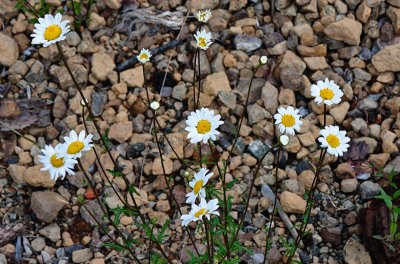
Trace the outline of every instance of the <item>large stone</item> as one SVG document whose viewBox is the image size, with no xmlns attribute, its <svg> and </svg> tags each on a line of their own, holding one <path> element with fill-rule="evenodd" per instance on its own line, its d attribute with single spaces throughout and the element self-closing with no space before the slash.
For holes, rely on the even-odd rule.
<svg viewBox="0 0 400 264">
<path fill-rule="evenodd" d="M 5 18 L 3 19 L 8 20 L 18 14 L 18 11 L 16 7 L 16 2 L 12 0 L 1 0 L 0 3 L 0 17 Z"/>
<path fill-rule="evenodd" d="M 31 207 L 37 218 L 42 221 L 50 223 L 56 218 L 60 210 L 68 203 L 63 197 L 56 193 L 51 191 L 38 191 L 32 193 L 31 200 Z"/>
<path fill-rule="evenodd" d="M 119 142 L 119 143 L 123 143 L 124 142 L 130 138 L 132 134 L 132 122 L 130 121 L 123 121 L 125 122 L 117 123 L 113 124 L 111 127 L 108 135 L 109 139 L 115 140 Z"/>
<path fill-rule="evenodd" d="M 24 182 L 28 183 L 30 185 L 36 187 L 41 187 L 50 188 L 54 187 L 55 183 L 50 177 L 50 175 L 48 171 L 41 171 L 42 165 L 36 165 L 25 170 L 24 174 L 23 175 Z"/>
<path fill-rule="evenodd" d="M 26 167 L 15 164 L 11 164 L 8 168 L 8 170 L 10 174 L 11 177 L 15 183 L 20 184 L 24 183 L 24 174 L 27 169 Z"/>
<path fill-rule="evenodd" d="M 372 57 L 372 63 L 375 68 L 380 72 L 390 71 L 392 72 L 396 72 L 400 71 L 400 61 L 397 59 L 400 55 L 400 44 L 395 44 L 397 45 L 391 45 L 384 48 L 377 53 Z"/>
<path fill-rule="evenodd" d="M 77 250 L 72 253 L 72 261 L 75 263 L 83 263 L 92 259 L 93 257 L 93 251 L 89 248 L 84 248 L 86 249 Z"/>
<path fill-rule="evenodd" d="M 298 91 L 304 88 L 304 84 L 302 80 L 302 75 L 306 68 L 306 64 L 302 60 L 301 58 L 297 56 L 293 51 L 287 50 L 284 55 L 280 56 L 278 60 L 278 66 L 274 68 L 274 73 L 275 77 L 281 80 L 284 87 L 291 89 L 295 91 Z"/>
<path fill-rule="evenodd" d="M 74 76 L 80 87 L 86 87 L 86 85 L 88 78 L 88 71 L 84 66 L 79 64 L 74 63 L 70 65 L 69 65 Z M 66 89 L 70 87 L 74 86 L 74 82 L 70 76 L 66 67 L 59 67 L 58 66 L 54 67 L 55 71 L 54 72 L 58 80 L 61 87 L 61 88 Z"/>
<path fill-rule="evenodd" d="M 97 80 L 103 81 L 107 80 L 107 75 L 112 72 L 116 65 L 115 64 L 113 58 L 108 55 L 109 54 L 101 53 L 95 53 L 92 58 L 92 66 L 91 70 L 94 76 Z"/>
<path fill-rule="evenodd" d="M 249 124 L 252 125 L 266 118 L 271 117 L 271 114 L 267 112 L 264 108 L 257 104 L 253 104 L 253 105 L 248 106 L 248 112 L 249 120 Z"/>
<path fill-rule="evenodd" d="M 285 191 L 283 191 L 281 195 L 280 201 L 284 211 L 287 213 L 298 213 L 300 214 L 305 212 L 306 206 L 306 202 L 303 198 L 296 194 L 291 192 Z"/>
<path fill-rule="evenodd" d="M 204 93 L 213 97 L 216 97 L 220 91 L 230 92 L 232 90 L 231 89 L 228 78 L 225 72 L 221 71 L 207 76 L 204 82 Z"/>
<path fill-rule="evenodd" d="M 39 230 L 39 234 L 40 234 L 45 237 L 46 237 L 52 241 L 52 242 L 56 242 L 60 240 L 61 238 L 61 230 L 57 223 L 53 223 Z"/>
<path fill-rule="evenodd" d="M 18 46 L 14 39 L 0 32 L 0 65 L 3 65 L 8 67 L 14 64 L 17 60 L 19 56 L 19 51 Z M 11 2 L 10 5 L 12 5 Z M 1 0 L 0 3 L 2 2 Z M 1 3 L 0 6 L 1 8 Z"/>
<path fill-rule="evenodd" d="M 392 22 L 392 24 L 394 28 L 396 33 L 399 33 L 400 29 L 400 8 L 398 8 L 390 6 L 387 10 L 386 13 L 388 17 L 389 17 Z"/>
<path fill-rule="evenodd" d="M 120 73 L 120 75 L 121 81 L 125 82 L 130 87 L 142 87 L 144 83 L 143 67 L 141 66 L 137 67 L 132 69 L 126 70 Z"/>
<path fill-rule="evenodd" d="M 359 45 L 360 41 L 360 37 L 362 32 L 362 24 L 359 22 L 355 20 L 347 18 L 343 18 L 342 20 L 337 21 L 330 24 L 324 29 L 324 33 L 330 38 L 334 40 L 342 41 L 348 44 L 353 45 Z"/>
<path fill-rule="evenodd" d="M 344 248 L 344 260 L 346 264 L 372 264 L 372 261 L 370 256 L 368 252 L 363 245 L 359 243 L 359 242 L 352 238 L 350 238 L 347 242 Z"/>
</svg>

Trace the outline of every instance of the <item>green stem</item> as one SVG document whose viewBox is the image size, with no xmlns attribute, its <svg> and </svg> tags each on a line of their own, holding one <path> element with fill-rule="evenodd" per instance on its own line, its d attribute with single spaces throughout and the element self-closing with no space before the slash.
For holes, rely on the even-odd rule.
<svg viewBox="0 0 400 264">
<path fill-rule="evenodd" d="M 200 56 L 200 52 L 201 52 L 199 48 L 197 48 L 197 54 L 198 70 L 198 91 L 197 91 L 198 93 L 197 98 L 196 109 L 198 109 L 200 101 L 200 97 L 201 83 L 201 69 Z"/>
<path fill-rule="evenodd" d="M 170 199 L 172 199 L 176 206 L 181 216 L 182 215 L 183 215 L 179 204 L 174 194 L 170 184 L 167 176 L 163 159 L 163 153 L 162 155 L 161 145 L 157 135 L 156 131 L 153 131 L 156 142 L 161 161 L 162 169 L 164 178 L 166 182 L 169 194 Z M 189 238 L 191 241 L 197 254 L 200 256 L 200 254 L 194 240 L 191 235 L 189 230 L 186 226 L 185 229 L 188 234 Z M 154 110 L 153 112 L 153 116 L 154 124 L 154 128 L 156 125 L 156 114 Z"/>
<path fill-rule="evenodd" d="M 277 199 L 278 185 L 277 187 L 278 179 L 278 174 L 280 155 L 282 147 L 281 144 L 279 144 L 278 149 L 276 163 L 275 178 L 276 176 L 275 187 L 275 195 L 274 202 L 273 206 L 272 213 L 268 229 L 268 233 L 266 239 L 266 243 L 264 255 L 264 262 L 262 263 L 266 263 L 268 253 L 269 249 L 269 242 L 272 235 L 272 225 L 276 213 Z"/>
<path fill-rule="evenodd" d="M 123 175 L 123 174 L 112 155 L 107 143 L 102 135 L 99 127 L 95 121 L 89 102 L 84 95 L 82 90 L 76 80 L 73 74 L 63 53 L 61 45 L 56 41 L 56 45 L 60 55 L 69 74 L 72 79 L 75 86 L 84 101 L 86 105 L 88 110 L 89 116 L 93 122 L 97 132 L 98 133 L 107 152 L 114 166 L 115 170 L 119 172 Z M 133 203 L 136 210 L 144 225 L 146 225 L 145 217 L 140 211 L 140 207 L 138 206 L 136 201 L 132 193 L 128 191 Z M 169 259 L 159 243 L 155 241 L 157 247 L 168 262 L 172 264 L 172 263 Z M 130 185 L 124 174 L 123 179 L 128 187 Z"/>
<path fill-rule="evenodd" d="M 207 244 L 207 250 L 209 258 L 209 262 L 212 264 L 213 264 L 214 260 L 213 262 L 213 257 L 211 253 L 210 237 L 209 238 L 209 234 L 210 236 L 208 226 L 207 219 L 206 220 L 203 216 L 203 221 L 205 228 L 205 233 Z"/>
</svg>

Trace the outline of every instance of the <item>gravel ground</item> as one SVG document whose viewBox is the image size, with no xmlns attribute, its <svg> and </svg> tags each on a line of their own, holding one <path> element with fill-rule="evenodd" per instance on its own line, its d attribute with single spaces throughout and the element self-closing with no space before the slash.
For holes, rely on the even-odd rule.
<svg viewBox="0 0 400 264">
<path fill-rule="evenodd" d="M 278 107 L 290 105 L 299 108 L 304 123 L 299 134 L 291 138 L 278 164 L 277 184 L 274 172 L 274 151 L 264 160 L 239 239 L 253 252 L 240 256 L 244 263 L 262 263 L 266 236 L 264 226 L 270 223 L 272 204 L 261 192 L 262 185 L 278 186 L 278 196 L 285 212 L 294 225 L 301 222 L 305 208 L 304 194 L 309 189 L 314 178 L 313 168 L 320 154 L 316 140 L 323 120 L 323 107 L 315 103 L 310 93 L 310 85 L 326 78 L 334 80 L 344 92 L 341 104 L 328 108 L 327 124 L 339 124 L 352 140 L 350 149 L 342 159 L 327 155 L 315 198 L 316 203 L 309 226 L 312 235 L 305 241 L 307 248 L 299 256 L 303 263 L 347 263 L 352 264 L 397 263 L 396 254 L 381 250 L 384 246 L 371 243 L 371 235 L 388 235 L 378 225 L 387 225 L 387 211 L 375 217 L 374 227 L 364 211 L 382 205 L 373 197 L 388 186 L 387 174 L 392 170 L 400 171 L 400 99 L 399 95 L 400 47 L 400 2 L 396 0 L 277 0 L 273 11 L 269 1 L 253 0 L 204 0 L 191 3 L 191 10 L 211 9 L 213 15 L 206 28 L 212 32 L 214 43 L 207 51 L 200 52 L 202 85 L 200 105 L 214 109 L 225 121 L 216 148 L 224 158 L 233 140 L 232 128 L 239 121 L 251 76 L 261 55 L 268 55 L 268 64 L 259 68 L 255 75 L 246 118 L 240 133 L 238 148 L 230 161 L 227 180 L 238 180 L 229 194 L 233 196 L 234 214 L 243 215 L 243 200 L 250 183 L 251 176 L 265 148 L 273 144 L 276 132 L 273 117 Z M 151 131 L 152 112 L 147 107 L 144 85 L 151 87 L 150 97 L 161 101 L 157 119 L 181 158 L 190 159 L 199 154 L 186 138 L 184 119 L 190 114 L 192 94 L 195 20 L 191 15 L 174 43 L 190 3 L 180 0 L 97 0 L 87 25 L 69 33 L 62 43 L 68 61 L 92 108 L 102 132 L 108 130 L 113 154 L 130 183 L 141 188 L 136 199 L 149 216 L 158 218 L 159 225 L 171 218 L 170 230 L 174 230 L 174 236 L 165 243 L 166 251 L 176 259 L 176 263 L 186 263 L 190 258 L 183 249 L 188 248 L 176 208 L 171 207 L 156 143 Z M 56 182 L 51 180 L 48 173 L 41 171 L 37 156 L 41 150 L 28 140 L 15 136 L 6 126 L 0 126 L 0 230 L 10 227 L 23 227 L 21 232 L 0 244 L 0 263 L 128 263 L 128 257 L 100 246 L 107 238 L 77 200 L 83 196 L 88 200 L 86 206 L 101 215 L 99 207 L 81 172 Z M 60 59 L 56 46 L 46 48 L 30 45 L 32 15 L 17 10 L 13 0 L 0 0 L 0 120 L 40 145 L 58 143 L 73 129 L 83 130 L 81 99 Z M 123 180 L 100 172 L 94 153 L 90 151 L 83 158 L 83 165 L 94 179 L 97 190 L 109 208 L 118 206 L 118 197 L 106 186 L 105 177 L 109 177 L 121 194 L 126 195 L 127 186 Z M 163 152 L 167 174 L 172 175 L 174 192 L 184 212 L 190 208 L 185 204 L 184 168 L 163 138 Z M 284 259 L 285 248 L 278 238 L 292 239 L 284 223 L 278 216 L 274 227 L 273 248 L 267 256 L 269 263 L 281 263 Z M 142 66 L 132 59 L 142 47 L 155 51 L 151 62 Z M 135 238 L 143 235 L 134 226 L 136 219 L 124 215 L 120 221 Z M 66 8 L 66 1 L 46 0 L 53 10 Z M 147 263 L 147 252 L 144 247 L 134 248 L 138 258 Z M 108 154 L 101 154 L 102 165 L 107 169 L 114 169 Z M 167 11 L 174 12 L 170 18 L 153 21 L 155 15 Z M 89 121 L 89 132 L 94 134 L 94 142 L 101 139 Z M 73 20 L 72 14 L 66 13 L 63 18 Z M 165 86 L 162 85 L 166 69 Z"/>
</svg>

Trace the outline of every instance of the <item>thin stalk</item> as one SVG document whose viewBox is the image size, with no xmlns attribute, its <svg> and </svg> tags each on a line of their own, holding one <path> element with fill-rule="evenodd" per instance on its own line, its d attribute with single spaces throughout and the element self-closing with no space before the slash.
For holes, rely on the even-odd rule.
<svg viewBox="0 0 400 264">
<path fill-rule="evenodd" d="M 161 148 L 161 145 L 158 137 L 156 131 L 153 131 L 156 142 L 161 161 L 161 165 L 163 173 L 164 178 L 166 182 L 169 194 L 170 199 L 172 199 L 179 211 L 180 215 L 184 215 L 183 214 L 179 205 L 178 201 L 177 201 L 170 184 L 166 173 L 165 166 L 163 160 L 163 156 Z M 199 257 L 200 255 L 194 240 L 191 235 L 189 230 L 188 227 L 185 227 L 186 232 L 187 231 L 189 238 L 191 241 L 195 249 L 195 250 Z M 153 120 L 156 120 L 156 115 L 154 110 L 153 115 Z M 156 121 L 154 121 L 155 122 L 156 124 Z M 155 128 L 155 123 L 154 125 Z"/>
<path fill-rule="evenodd" d="M 311 190 L 307 198 L 307 203 L 306 201 L 307 206 L 306 213 L 305 211 L 306 218 L 303 222 L 298 236 L 295 242 L 295 247 L 292 254 L 291 254 L 285 264 L 289 264 L 293 258 L 296 252 L 300 242 L 304 235 L 306 230 L 307 224 L 311 214 L 311 209 L 313 205 L 313 198 L 319 178 L 319 175 L 321 171 L 322 167 L 323 161 L 327 152 L 325 148 L 324 150 L 321 151 L 321 158 L 319 161 L 317 169 L 312 185 Z"/>
<path fill-rule="evenodd" d="M 119 235 L 120 235 L 126 245 L 128 241 L 127 240 L 122 232 L 114 222 L 111 218 L 106 209 L 101 201 L 91 180 L 87 174 L 86 171 L 83 166 L 80 159 L 77 159 L 80 169 L 83 173 L 86 180 L 89 184 L 90 188 L 92 188 L 95 195 L 95 198 L 99 205 L 103 213 L 107 218 L 118 234 Z"/>
<path fill-rule="evenodd" d="M 117 164 L 105 139 L 102 135 L 101 131 L 99 127 L 95 121 L 95 118 L 88 101 L 84 95 L 82 90 L 76 80 L 66 59 L 61 46 L 58 41 L 57 43 L 56 41 L 56 45 L 62 60 L 69 74 L 72 79 L 74 84 L 80 95 L 84 101 L 88 111 L 90 119 L 93 120 L 93 123 L 97 132 L 98 133 L 103 144 L 114 166 L 114 169 L 122 174 L 122 172 Z M 128 186 L 130 185 L 124 174 L 124 176 L 122 177 L 126 185 Z M 136 203 L 132 193 L 128 192 L 133 202 Z M 139 209 L 140 209 L 136 204 L 135 207 L 139 212 L 140 216 L 141 214 Z"/>
<path fill-rule="evenodd" d="M 224 209 L 223 223 L 225 231 L 223 234 L 224 241 L 227 249 L 227 255 L 228 261 L 230 258 L 230 251 L 228 234 L 227 225 L 227 217 L 228 213 L 226 191 L 226 185 L 227 184 L 223 183 L 222 187 L 223 189 L 223 200 L 224 204 L 223 211 Z M 222 172 L 221 168 L 219 166 L 218 161 L 214 156 L 213 145 L 210 139 L 208 142 L 210 149 L 211 154 L 215 163 L 217 167 L 218 172 L 220 176 L 224 175 Z M 225 175 L 224 177 L 224 181 L 225 183 Z M 226 172 L 226 167 L 225 170 Z"/>
<path fill-rule="evenodd" d="M 63 53 L 62 47 L 60 46 L 59 42 L 55 42 L 60 55 L 69 74 L 72 79 L 75 86 L 85 103 L 87 107 L 89 115 L 95 127 L 110 158 L 113 163 L 115 170 L 121 173 L 122 175 L 122 173 L 113 156 L 112 155 L 107 143 L 102 135 L 99 127 L 95 121 L 94 116 L 91 109 L 89 104 L 88 101 L 84 95 L 82 90 L 76 80 L 73 74 Z M 128 192 L 134 204 L 134 206 L 137 211 L 139 216 L 144 224 L 146 224 L 145 218 L 143 214 L 140 212 L 140 208 L 137 204 L 136 200 L 134 198 L 133 194 L 130 192 Z M 172 264 L 172 263 L 169 259 L 159 243 L 155 240 L 157 247 L 168 262 Z M 126 177 L 122 177 L 124 180 L 127 186 L 129 186 L 129 183 Z"/>
<path fill-rule="evenodd" d="M 94 215 L 85 205 L 86 204 L 82 204 L 82 205 L 93 219 L 102 230 L 110 239 L 111 240 L 118 245 L 123 248 L 127 250 L 128 250 L 129 253 L 137 263 L 141 263 L 139 259 L 136 257 L 136 253 L 133 251 L 131 247 L 127 247 L 127 246 L 121 244 L 114 239 L 107 231 L 103 226 L 97 219 Z"/>
<path fill-rule="evenodd" d="M 38 143 L 31 139 L 23 135 L 16 130 L 11 127 L 5 123 L 0 120 L 0 124 L 7 128 L 18 136 L 19 136 L 29 141 L 34 144 L 38 147 L 40 148 L 38 149 L 42 148 L 38 145 Z"/>
<path fill-rule="evenodd" d="M 197 171 L 197 170 L 193 168 L 186 162 L 181 158 L 179 156 L 173 147 L 167 136 L 163 130 L 162 130 L 161 126 L 158 121 L 156 117 L 155 120 L 155 121 L 159 129 L 159 130 L 162 134 L 165 139 L 172 150 L 174 154 L 180 163 L 186 166 L 193 171 Z"/>
<path fill-rule="evenodd" d="M 193 73 L 193 107 L 195 111 L 197 107 L 196 106 L 196 65 L 198 49 L 197 49 L 194 55 Z"/>
<path fill-rule="evenodd" d="M 274 202 L 273 206 L 272 213 L 268 229 L 268 234 L 267 234 L 265 250 L 264 255 L 264 262 L 262 263 L 266 263 L 268 251 L 269 251 L 269 241 L 272 235 L 272 223 L 273 223 L 276 212 L 277 198 L 278 186 L 275 186 L 275 195 Z M 278 179 L 278 175 L 279 163 L 280 155 L 282 147 L 279 143 L 277 155 L 276 166 L 275 174 L 276 180 L 275 185 L 277 185 Z"/>
<path fill-rule="evenodd" d="M 207 250 L 209 258 L 209 262 L 212 264 L 213 264 L 214 260 L 213 262 L 213 257 L 211 253 L 211 249 L 209 233 L 207 219 L 206 220 L 203 216 L 203 220 L 205 228 L 205 232 L 207 244 Z"/>
<path fill-rule="evenodd" d="M 35 9 L 28 1 L 24 1 L 24 5 L 38 18 L 40 17 L 38 13 Z"/>
<path fill-rule="evenodd" d="M 111 187 L 114 192 L 118 196 L 119 200 L 123 203 L 125 207 L 130 207 L 130 206 L 125 199 L 121 198 L 121 196 L 120 194 L 115 188 L 111 181 L 107 175 L 105 170 L 100 160 L 100 158 L 97 151 L 95 147 L 93 147 L 93 150 L 95 154 L 96 160 L 97 160 L 101 170 L 106 179 L 108 183 Z M 88 127 L 86 122 L 84 110 L 85 110 L 85 106 L 82 106 L 82 118 L 85 129 L 85 130 L 89 133 Z M 93 191 L 95 191 L 94 189 Z"/>
<path fill-rule="evenodd" d="M 248 197 L 247 197 L 245 209 L 243 215 L 242 215 L 237 228 L 235 234 L 231 239 L 229 246 L 230 249 L 235 241 L 241 227 L 243 225 L 246 213 L 249 206 L 249 202 L 251 197 L 252 190 L 253 190 L 258 173 L 261 167 L 262 163 L 264 159 L 267 155 L 273 148 L 275 146 L 273 146 L 264 153 L 259 162 L 257 166 L 250 185 Z"/>
<path fill-rule="evenodd" d="M 197 48 L 197 54 L 198 70 L 198 93 L 197 98 L 196 109 L 198 109 L 200 101 L 200 97 L 201 83 L 201 71 L 200 54 L 200 50 L 201 49 Z"/>
<path fill-rule="evenodd" d="M 327 107 L 325 103 L 324 105 L 324 128 L 326 125 L 327 111 Z"/>
<path fill-rule="evenodd" d="M 75 31 L 78 31 L 77 24 L 77 15 L 76 13 L 74 0 L 70 0 L 71 2 L 72 9 L 74 21 L 74 25 Z"/>
<path fill-rule="evenodd" d="M 146 84 L 146 80 L 145 67 L 144 69 L 145 65 L 144 63 L 143 66 L 143 72 L 144 82 L 143 86 L 145 89 L 148 103 L 150 106 L 150 98 L 148 89 Z"/>
</svg>

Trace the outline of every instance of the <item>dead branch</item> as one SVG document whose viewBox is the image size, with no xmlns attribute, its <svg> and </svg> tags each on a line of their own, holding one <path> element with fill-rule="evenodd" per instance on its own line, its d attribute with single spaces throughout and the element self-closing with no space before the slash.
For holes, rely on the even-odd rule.
<svg viewBox="0 0 400 264">
<path fill-rule="evenodd" d="M 20 235 L 26 231 L 26 227 L 21 223 L 13 225 L 9 225 L 1 226 L 0 229 L 0 246 L 2 246 L 8 243 L 13 240 L 19 235 Z"/>
</svg>

